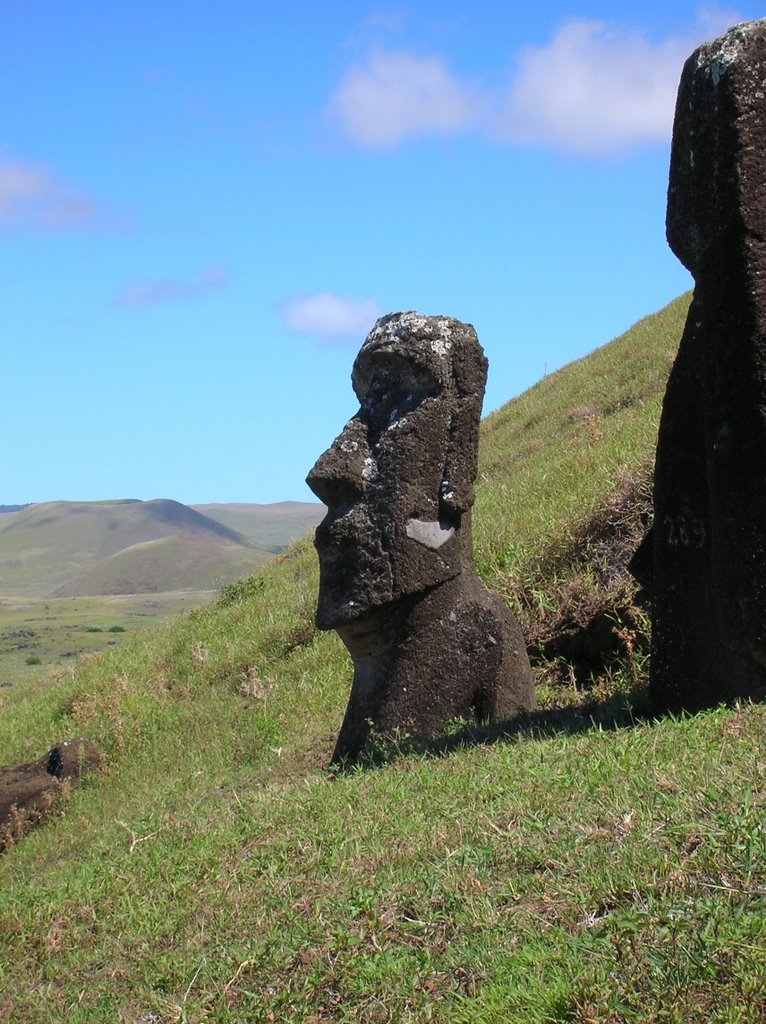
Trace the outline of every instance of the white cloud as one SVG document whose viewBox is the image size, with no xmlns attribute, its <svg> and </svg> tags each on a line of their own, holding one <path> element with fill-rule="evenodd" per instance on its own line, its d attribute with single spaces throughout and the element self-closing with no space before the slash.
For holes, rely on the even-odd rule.
<svg viewBox="0 0 766 1024">
<path fill-rule="evenodd" d="M 681 66 L 690 49 L 687 45 L 671 39 L 654 46 L 638 35 L 624 34 L 598 21 L 572 21 L 561 28 L 548 46 L 523 50 L 506 108 L 497 123 L 498 130 L 512 141 L 549 146 L 567 151 L 594 154 L 618 151 L 629 146 L 666 141 L 670 138 L 675 98 Z"/>
<path fill-rule="evenodd" d="M 188 280 L 169 278 L 153 280 L 147 279 L 126 286 L 114 298 L 115 305 L 137 308 L 160 304 L 192 301 L 203 298 L 212 291 L 226 284 L 229 278 L 219 266 L 211 266 L 200 270 L 196 278 Z"/>
<path fill-rule="evenodd" d="M 672 36 L 653 44 L 637 32 L 628 32 L 603 22 L 574 19 L 561 27 L 547 46 L 522 50 L 508 98 L 495 123 L 499 135 L 513 142 L 542 146 L 589 155 L 609 154 L 646 144 L 670 141 L 677 88 L 684 61 L 705 36 L 722 31 L 724 26 L 720 17 L 714 22 L 708 9 L 702 25 L 694 33 Z"/>
<path fill-rule="evenodd" d="M 381 313 L 374 299 L 350 299 L 327 292 L 309 295 L 296 295 L 281 304 L 280 309 L 285 327 L 290 331 L 314 336 L 327 343 L 334 344 L 361 344 Z"/>
<path fill-rule="evenodd" d="M 384 147 L 424 135 L 476 132 L 503 142 L 595 156 L 614 154 L 644 145 L 669 142 L 678 83 L 684 61 L 697 45 L 720 34 L 740 19 L 738 13 L 708 6 L 700 9 L 695 27 L 655 41 L 615 24 L 582 19 L 566 21 L 546 45 L 522 49 L 503 89 L 478 91 L 473 84 L 456 76 L 439 56 L 419 57 L 405 51 L 374 54 L 365 66 L 351 68 L 335 94 L 329 108 L 348 137 L 365 146 Z"/>
<path fill-rule="evenodd" d="M 465 131 L 477 116 L 478 106 L 470 88 L 455 77 L 439 57 L 419 57 L 407 50 L 373 54 L 366 66 L 356 66 L 349 71 L 333 97 L 330 106 L 330 113 L 339 119 L 345 134 L 362 145 L 383 148 L 392 146 L 408 138 L 428 134 L 452 134 Z"/>
<path fill-rule="evenodd" d="M 0 224 L 41 227 L 47 229 L 58 229 L 91 226 L 96 222 L 98 213 L 96 202 L 81 190 L 61 179 L 43 164 L 0 158 Z"/>
</svg>

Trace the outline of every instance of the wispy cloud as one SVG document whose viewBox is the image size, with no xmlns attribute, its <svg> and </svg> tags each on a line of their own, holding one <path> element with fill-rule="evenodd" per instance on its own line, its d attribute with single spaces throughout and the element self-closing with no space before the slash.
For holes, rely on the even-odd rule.
<svg viewBox="0 0 766 1024">
<path fill-rule="evenodd" d="M 221 267 L 211 266 L 200 270 L 195 278 L 186 280 L 176 278 L 148 279 L 129 284 L 119 291 L 113 300 L 115 305 L 137 308 L 166 303 L 188 302 L 203 298 L 211 292 L 227 283 L 228 277 Z"/>
<path fill-rule="evenodd" d="M 50 230 L 96 226 L 99 219 L 98 203 L 83 190 L 61 178 L 44 164 L 0 157 L 0 224 L 16 227 L 34 227 Z"/>
<path fill-rule="evenodd" d="M 351 299 L 328 292 L 296 295 L 280 304 L 279 309 L 285 326 L 289 331 L 314 336 L 326 344 L 345 345 L 361 344 L 381 312 L 373 299 Z"/>
<path fill-rule="evenodd" d="M 684 60 L 698 44 L 719 34 L 741 19 L 736 12 L 708 6 L 700 10 L 694 27 L 656 41 L 612 23 L 581 19 L 565 21 L 546 45 L 522 49 L 503 88 L 478 88 L 476 84 L 453 73 L 440 56 L 418 56 L 406 50 L 373 54 L 366 63 L 350 69 L 331 100 L 329 109 L 346 136 L 365 147 L 391 147 L 409 138 L 475 132 L 502 142 L 592 156 L 612 155 L 644 145 L 669 141 L 679 76 Z"/>
<path fill-rule="evenodd" d="M 479 106 L 468 87 L 454 76 L 441 58 L 434 56 L 420 57 L 410 51 L 398 51 L 373 54 L 366 65 L 351 68 L 330 102 L 330 114 L 339 119 L 344 133 L 357 142 L 371 147 L 390 147 L 408 138 L 430 134 L 455 134 L 469 129 L 479 113 Z"/>
</svg>

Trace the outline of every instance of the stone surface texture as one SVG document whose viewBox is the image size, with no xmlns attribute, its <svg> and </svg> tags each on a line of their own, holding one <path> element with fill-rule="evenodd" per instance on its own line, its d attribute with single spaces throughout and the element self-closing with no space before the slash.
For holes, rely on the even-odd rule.
<svg viewBox="0 0 766 1024">
<path fill-rule="evenodd" d="M 766 685 L 766 21 L 739 24 L 721 38 L 700 47 L 686 62 L 679 87 L 672 146 L 666 233 L 671 247 L 695 278 L 695 291 L 683 336 L 664 399 L 656 456 L 653 530 L 648 544 L 652 558 L 636 557 L 653 598 L 653 631 L 650 685 L 657 707 L 692 710 L 741 697 L 761 697 Z"/>
<path fill-rule="evenodd" d="M 371 741 L 406 735 L 434 738 L 452 718 L 475 715 L 482 719 L 504 719 L 535 705 L 531 673 L 520 627 L 502 601 L 487 590 L 476 573 L 472 553 L 471 518 L 477 462 L 479 424 L 488 364 L 473 328 L 454 319 L 407 312 L 381 317 L 366 339 L 354 363 L 351 381 L 361 408 L 319 460 L 306 480 L 329 511 L 315 533 L 320 569 L 317 627 L 337 630 L 354 662 L 353 690 L 332 761 L 354 760 Z"/>
</svg>

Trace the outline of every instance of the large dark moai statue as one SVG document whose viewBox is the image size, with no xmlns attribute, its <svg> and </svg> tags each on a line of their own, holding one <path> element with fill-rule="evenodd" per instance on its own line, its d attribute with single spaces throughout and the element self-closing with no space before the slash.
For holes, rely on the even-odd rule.
<svg viewBox="0 0 766 1024">
<path fill-rule="evenodd" d="M 650 686 L 657 707 L 692 710 L 738 697 L 763 695 L 766 678 L 766 21 L 740 24 L 718 40 L 703 45 L 687 60 L 680 83 L 673 136 L 666 231 L 671 248 L 695 277 L 694 298 L 664 399 L 656 459 L 651 571 L 653 631 Z"/>
<path fill-rule="evenodd" d="M 354 760 L 370 740 L 400 734 L 435 737 L 452 718 L 474 715 L 481 719 L 504 719 L 535 704 L 531 672 L 520 628 L 501 600 L 489 592 L 477 576 L 472 557 L 471 517 L 476 473 L 479 423 L 488 363 L 472 327 L 453 319 L 408 312 L 382 317 L 370 332 L 353 365 L 352 382 L 361 409 L 312 468 L 306 482 L 329 509 L 317 530 L 315 543 L 321 567 L 317 627 L 336 630 L 353 658 L 354 677 L 350 700 L 332 761 Z"/>
</svg>

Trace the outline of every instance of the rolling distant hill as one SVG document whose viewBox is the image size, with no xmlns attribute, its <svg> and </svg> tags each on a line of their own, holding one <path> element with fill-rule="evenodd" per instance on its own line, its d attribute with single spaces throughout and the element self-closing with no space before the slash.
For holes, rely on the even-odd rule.
<svg viewBox="0 0 766 1024">
<path fill-rule="evenodd" d="M 318 503 L 308 503 L 292 501 L 268 504 L 244 503 L 212 504 L 199 504 L 191 506 L 195 510 L 235 530 L 260 547 L 278 553 L 291 542 L 299 539 L 315 528 L 326 512 L 325 506 Z"/>
<path fill-rule="evenodd" d="M 0 592 L 36 594 L 40 596 L 70 596 L 91 594 L 142 593 L 178 589 L 214 589 L 256 568 L 273 556 L 275 546 L 264 547 L 227 524 L 168 498 L 145 501 L 127 499 L 97 502 L 50 502 L 31 505 L 3 515 L 0 521 Z"/>
<path fill-rule="evenodd" d="M 211 590 L 237 579 L 269 560 L 269 556 L 253 546 L 223 542 L 203 535 L 193 538 L 183 535 L 174 535 L 137 543 L 104 559 L 54 590 L 51 597 L 73 597 L 108 594 L 161 593 L 180 590 Z"/>
</svg>

